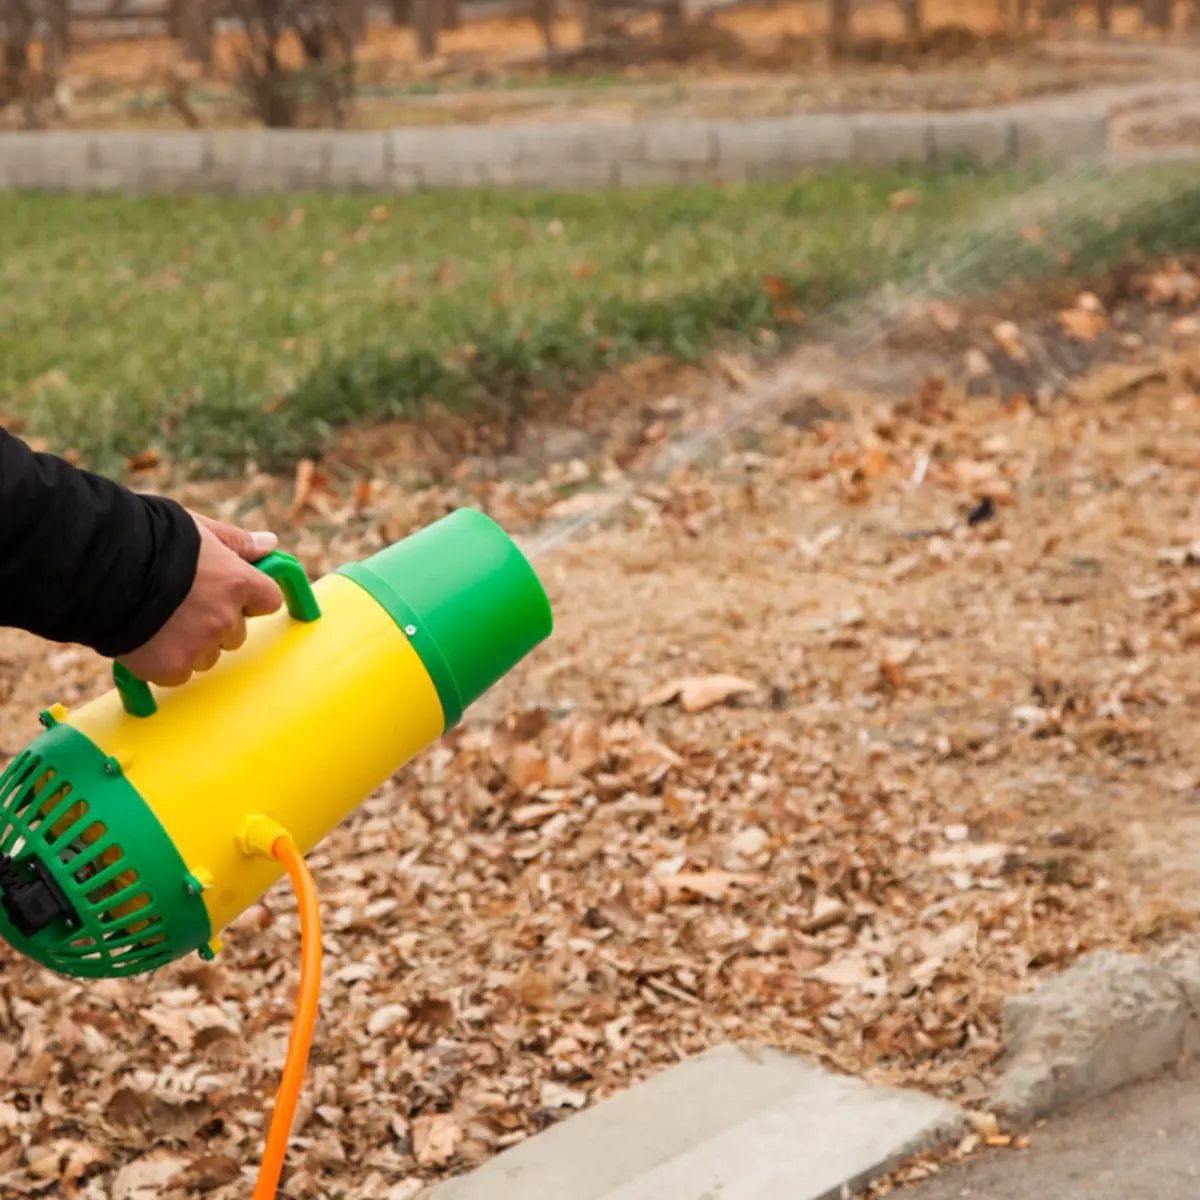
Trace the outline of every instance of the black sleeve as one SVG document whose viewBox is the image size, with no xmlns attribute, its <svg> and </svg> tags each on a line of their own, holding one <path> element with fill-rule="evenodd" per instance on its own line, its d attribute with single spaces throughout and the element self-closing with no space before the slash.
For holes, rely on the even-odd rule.
<svg viewBox="0 0 1200 1200">
<path fill-rule="evenodd" d="M 0 430 L 0 624 L 23 629 L 52 641 L 83 644 L 110 658 L 136 650 L 158 632 L 191 589 L 199 556 L 200 538 L 194 519 L 182 506 L 164 498 L 140 495 L 52 455 L 37 453 L 6 431 Z"/>
</svg>

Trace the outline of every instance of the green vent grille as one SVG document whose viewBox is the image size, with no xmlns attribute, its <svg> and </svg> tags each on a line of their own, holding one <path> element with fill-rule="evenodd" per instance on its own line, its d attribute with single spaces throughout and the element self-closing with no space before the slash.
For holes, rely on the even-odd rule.
<svg viewBox="0 0 1200 1200">
<path fill-rule="evenodd" d="M 208 943 L 211 930 L 203 900 L 189 892 L 187 869 L 166 832 L 136 789 L 88 738 L 68 725 L 53 725 L 10 763 L 0 777 L 0 854 L 10 860 L 16 873 L 30 874 L 35 867 L 56 886 L 65 910 L 36 932 L 21 932 L 4 902 L 0 904 L 0 936 L 34 960 L 61 975 L 89 978 L 130 976 L 151 971 Z"/>
</svg>

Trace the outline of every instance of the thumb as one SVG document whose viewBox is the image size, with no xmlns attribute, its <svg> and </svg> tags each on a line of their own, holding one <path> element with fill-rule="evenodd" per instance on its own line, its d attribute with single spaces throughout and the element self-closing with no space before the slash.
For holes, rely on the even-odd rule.
<svg viewBox="0 0 1200 1200">
<path fill-rule="evenodd" d="M 243 607 L 243 614 L 248 617 L 264 616 L 276 612 L 283 605 L 283 594 L 278 584 L 261 570 L 251 569 L 247 571 L 247 583 Z"/>
<path fill-rule="evenodd" d="M 261 531 L 251 532 L 236 526 L 197 515 L 195 519 L 207 529 L 227 548 L 248 562 L 255 563 L 277 547 L 278 539 L 274 533 Z"/>
</svg>

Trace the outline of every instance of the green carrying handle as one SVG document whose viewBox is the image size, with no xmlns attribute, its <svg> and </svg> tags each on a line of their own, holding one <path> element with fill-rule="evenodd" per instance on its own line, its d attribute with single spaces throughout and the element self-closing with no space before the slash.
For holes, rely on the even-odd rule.
<svg viewBox="0 0 1200 1200">
<path fill-rule="evenodd" d="M 317 620 L 321 615 L 320 607 L 304 568 L 295 556 L 281 551 L 273 551 L 257 562 L 255 566 L 278 583 L 282 591 L 288 613 L 295 620 L 307 623 Z M 135 717 L 146 718 L 156 714 L 157 705 L 149 685 L 135 676 L 123 665 L 113 662 L 113 680 L 126 712 Z"/>
</svg>

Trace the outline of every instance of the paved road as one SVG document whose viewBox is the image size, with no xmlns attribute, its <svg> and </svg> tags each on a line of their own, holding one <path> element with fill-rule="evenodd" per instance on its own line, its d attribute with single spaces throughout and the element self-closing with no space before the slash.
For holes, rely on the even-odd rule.
<svg viewBox="0 0 1200 1200">
<path fill-rule="evenodd" d="M 1196 1200 L 1200 1195 L 1200 1064 L 1193 1063 L 1153 1082 L 1132 1088 L 1052 1122 L 1032 1133 L 1030 1147 L 1023 1151 L 999 1151 L 945 1172 L 928 1183 L 898 1194 L 909 1200 L 1085 1200 Z"/>
</svg>

